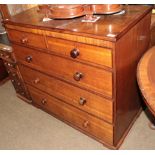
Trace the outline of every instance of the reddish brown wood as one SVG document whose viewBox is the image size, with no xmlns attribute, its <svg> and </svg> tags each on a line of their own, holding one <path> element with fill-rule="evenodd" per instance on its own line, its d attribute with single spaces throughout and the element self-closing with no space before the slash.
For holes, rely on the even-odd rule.
<svg viewBox="0 0 155 155">
<path fill-rule="evenodd" d="M 78 17 L 84 15 L 85 7 L 85 5 L 78 4 L 70 5 L 65 5 L 61 4 L 59 5 L 55 4 L 57 5 L 49 5 L 51 6 L 50 9 L 50 14 L 48 16 L 51 18 L 62 19 L 67 18 L 71 18 Z"/>
<path fill-rule="evenodd" d="M 139 5 L 126 5 L 124 8 L 126 12 L 124 15 L 110 15 L 106 16 L 100 15 L 101 19 L 94 23 L 82 23 L 81 21 L 83 17 L 81 18 L 66 20 L 52 20 L 48 22 L 41 22 L 43 17 L 43 15 L 36 12 L 38 8 L 33 8 L 11 17 L 11 20 L 6 22 L 8 24 L 22 26 L 31 28 L 38 27 L 36 28 L 47 30 L 59 32 L 61 34 L 65 35 L 65 33 L 70 34 L 80 35 L 81 36 L 88 37 L 96 39 L 102 39 L 110 41 L 115 41 L 119 39 L 122 36 L 133 26 L 139 21 L 149 12 L 150 12 L 152 8 L 147 6 Z M 108 36 L 108 34 L 113 34 L 113 36 Z M 79 42 L 84 40 L 80 39 L 82 40 L 78 40 Z M 74 40 L 74 37 L 70 38 Z"/>
<path fill-rule="evenodd" d="M 0 81 L 7 77 L 8 75 L 6 70 L 2 59 L 0 59 Z"/>
<path fill-rule="evenodd" d="M 143 54 L 148 48 L 149 47 L 150 35 L 150 25 L 151 13 L 150 13 L 146 16 L 138 23 L 116 43 L 115 51 L 116 75 L 115 79 L 116 93 L 116 119 L 115 124 L 116 122 L 115 131 L 115 138 L 114 143 L 117 144 L 121 137 L 123 133 L 128 127 L 130 123 L 129 123 L 136 115 L 141 107 L 140 102 L 141 104 L 141 99 L 138 90 L 138 88 L 136 80 L 136 71 L 138 62 Z M 130 53 L 129 55 L 126 53 Z M 122 122 L 121 124 L 119 123 Z"/>
<path fill-rule="evenodd" d="M 111 145 L 113 142 L 113 126 L 110 124 L 104 122 L 99 119 L 81 111 L 76 108 L 73 107 L 58 100 L 53 97 L 49 96 L 49 95 L 42 92 L 28 85 L 31 95 L 35 104 L 39 104 L 43 109 L 45 109 L 50 112 L 55 114 L 56 115 L 60 118 L 66 120 L 71 124 L 72 124 L 85 131 L 91 134 L 95 137 L 101 141 L 103 141 L 108 144 Z"/>
<path fill-rule="evenodd" d="M 138 83 L 143 96 L 146 102 L 145 102 L 149 109 L 155 117 L 155 103 L 154 105 L 155 97 L 154 95 L 155 91 L 155 87 L 154 89 L 155 81 L 154 71 L 155 55 L 155 47 L 153 47 L 147 51 L 141 59 L 138 65 L 137 74 Z"/>
<path fill-rule="evenodd" d="M 122 6 L 123 5 L 117 4 L 93 4 L 92 7 L 93 13 L 96 14 L 110 14 L 114 13 L 119 12 L 123 9 Z"/>
<path fill-rule="evenodd" d="M 9 20 L 11 17 L 10 13 L 9 12 L 7 4 L 0 4 L 0 11 L 2 15 L 4 21 L 5 20 Z"/>
<path fill-rule="evenodd" d="M 111 49 L 107 48 L 103 48 L 95 46 L 88 45 L 75 42 L 67 41 L 68 40 L 59 39 L 51 37 L 47 37 L 47 41 L 48 49 L 52 51 L 54 53 L 69 57 L 74 58 L 72 59 L 83 61 L 83 60 L 94 64 L 103 65 L 110 68 L 112 67 L 112 53 Z M 78 53 L 79 54 L 75 57 L 73 57 L 71 53 L 75 52 L 74 51 Z M 93 58 L 92 56 L 93 54 Z"/>
<path fill-rule="evenodd" d="M 41 48 L 46 48 L 46 46 L 44 38 L 42 35 L 38 35 L 30 33 L 19 31 L 13 30 L 9 30 L 8 32 L 8 36 L 11 41 L 14 41 L 22 44 L 25 45 L 33 46 Z"/>
<path fill-rule="evenodd" d="M 66 5 L 62 4 L 49 4 L 47 5 L 43 4 L 45 5 L 40 5 L 38 6 L 39 8 L 38 12 L 44 13 L 45 15 L 45 17 L 53 18 L 54 19 L 58 19 L 73 18 L 86 15 L 86 19 L 88 20 L 92 20 L 93 18 L 93 14 L 109 14 L 118 12 L 122 10 L 122 6 L 118 4 L 84 4 L 70 4 Z"/>
<path fill-rule="evenodd" d="M 45 92 L 62 100 L 84 111 L 94 115 L 102 119 L 111 123 L 113 122 L 112 118 L 113 114 L 113 104 L 111 100 L 104 99 L 104 98 L 84 90 L 77 87 L 71 85 L 55 78 L 44 74 L 32 69 L 22 65 L 20 65 L 19 68 L 23 77 L 25 82 L 32 86 L 44 91 Z M 81 106 L 80 101 L 81 98 L 84 98 L 86 101 L 86 103 L 82 104 Z"/>
<path fill-rule="evenodd" d="M 22 78 L 19 71 L 18 66 L 17 66 L 15 58 L 11 47 L 4 44 L 0 44 L 0 58 L 2 58 L 4 62 L 5 68 L 7 69 L 7 73 L 5 69 L 6 74 L 5 72 L 5 74 L 7 75 L 9 74 L 10 79 L 15 89 L 17 94 L 20 96 L 22 96 L 23 99 L 30 102 L 31 100 L 31 98 L 27 89 L 24 83 L 23 82 Z M 1 71 L 0 77 L 2 75 L 3 75 Z"/>
<path fill-rule="evenodd" d="M 112 74 L 111 72 L 100 69 L 90 66 L 80 63 L 74 62 L 76 61 L 64 59 L 60 57 L 44 53 L 39 51 L 24 47 L 13 44 L 14 52 L 16 56 L 17 60 L 18 60 L 22 63 L 28 66 L 33 67 L 41 71 L 48 73 L 53 76 L 56 77 L 63 79 L 83 88 L 90 89 L 91 89 L 99 93 L 111 98 L 112 96 Z M 74 75 L 78 72 L 79 72 L 83 74 L 83 75 L 79 80 L 75 80 Z M 31 61 L 26 60 L 31 57 Z M 102 83 L 97 82 L 102 80 Z"/>
<path fill-rule="evenodd" d="M 150 45 L 153 46 L 155 45 L 155 12 L 153 15 L 152 13 L 151 20 L 151 41 Z"/>
<path fill-rule="evenodd" d="M 141 56 L 147 49 L 149 44 L 150 34 L 151 7 L 139 5 L 131 5 L 125 6 L 126 13 L 122 15 L 108 15 L 106 16 L 100 15 L 101 18 L 95 23 L 81 23 L 83 17 L 69 20 L 52 20 L 48 22 L 41 22 L 42 15 L 38 13 L 36 9 L 31 9 L 13 17 L 7 22 L 5 22 L 9 37 L 12 43 L 16 59 L 22 76 L 31 93 L 35 105 L 39 105 L 43 109 L 55 115 L 60 119 L 65 121 L 76 128 L 112 148 L 118 148 L 123 141 L 133 123 L 141 111 L 140 98 L 136 81 L 136 72 L 137 64 Z M 27 34 L 26 38 L 21 41 L 20 35 Z M 17 36 L 13 39 L 14 34 Z"/>
</svg>

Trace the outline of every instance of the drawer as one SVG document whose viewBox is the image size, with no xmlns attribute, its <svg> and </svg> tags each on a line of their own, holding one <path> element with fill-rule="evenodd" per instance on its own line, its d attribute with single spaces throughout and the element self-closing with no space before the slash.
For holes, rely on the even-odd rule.
<svg viewBox="0 0 155 155">
<path fill-rule="evenodd" d="M 43 35 L 39 35 L 31 33 L 20 31 L 10 29 L 6 29 L 8 30 L 8 35 L 10 40 L 13 41 L 17 42 L 23 45 L 33 46 L 39 48 L 46 48 L 45 40 Z"/>
<path fill-rule="evenodd" d="M 68 81 L 69 82 L 73 83 L 81 87 L 100 93 L 107 95 L 108 97 L 112 97 L 112 73 L 108 71 L 90 66 L 80 63 L 70 60 L 56 56 L 44 53 L 41 52 L 36 50 L 30 49 L 24 47 L 20 47 L 16 45 L 13 45 L 16 58 L 23 63 L 31 67 L 35 68 L 44 72 Z"/>
<path fill-rule="evenodd" d="M 99 47 L 97 46 L 88 45 L 80 43 L 77 43 L 65 40 L 55 38 L 51 37 L 47 37 L 47 39 L 48 49 L 55 53 L 67 56 L 73 59 L 78 60 L 82 60 L 87 62 L 88 63 L 93 63 L 99 65 L 104 65 L 104 66 L 112 68 L 112 53 L 111 49 Z"/>
<path fill-rule="evenodd" d="M 51 95 L 53 95 L 71 104 L 84 111 L 96 116 L 109 122 L 112 123 L 113 109 L 113 105 L 112 101 L 106 99 L 97 95 L 93 94 L 89 92 L 74 86 L 62 81 L 52 77 L 46 75 L 22 65 L 19 65 L 19 68 L 23 78 L 25 82 Z"/>
<path fill-rule="evenodd" d="M 44 109 L 52 113 L 58 117 L 62 120 L 66 121 L 70 124 L 77 127 L 88 134 L 89 135 L 91 135 L 97 139 L 102 142 L 107 142 L 105 143 L 112 144 L 113 142 L 113 127 L 112 125 L 94 117 L 84 112 L 65 103 L 38 90 L 28 85 L 28 88 L 30 92 L 33 102 L 39 105 Z"/>
</svg>

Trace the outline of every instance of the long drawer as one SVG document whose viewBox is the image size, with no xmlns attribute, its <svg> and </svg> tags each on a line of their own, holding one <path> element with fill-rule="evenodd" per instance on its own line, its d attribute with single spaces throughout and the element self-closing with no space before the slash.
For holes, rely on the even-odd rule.
<svg viewBox="0 0 155 155">
<path fill-rule="evenodd" d="M 67 104 L 42 92 L 33 87 L 28 85 L 28 88 L 30 92 L 32 99 L 34 103 L 39 105 L 44 109 L 54 114 L 61 119 L 67 121 L 67 122 L 72 124 L 72 125 L 77 127 L 88 134 L 89 135 L 91 135 L 100 141 L 111 145 L 113 144 L 113 127 L 112 125 L 105 122 L 82 111 Z"/>
<path fill-rule="evenodd" d="M 28 46 L 26 45 L 30 46 L 28 45 L 33 46 L 39 48 L 46 48 L 45 40 L 43 35 L 40 35 L 26 32 L 14 30 L 12 29 L 7 29 L 8 31 L 8 35 L 10 40 L 13 41 L 20 43 L 21 45 L 25 45 Z"/>
<path fill-rule="evenodd" d="M 60 57 L 41 52 L 36 50 L 16 45 L 13 45 L 14 50 L 16 58 L 22 63 L 42 71 L 53 75 L 54 76 L 59 77 L 75 84 L 81 87 L 83 87 L 87 89 L 93 90 L 99 93 L 101 93 L 108 96 L 108 97 L 112 97 L 112 72 L 90 66 L 80 63 L 70 60 Z"/>
<path fill-rule="evenodd" d="M 93 94 L 89 92 L 79 88 L 71 85 L 67 83 L 52 77 L 46 75 L 37 71 L 27 67 L 23 65 L 19 65 L 19 68 L 23 78 L 25 82 L 41 90 L 46 92 L 51 95 L 53 95 L 75 106 L 80 109 L 96 116 L 111 123 L 112 123 L 113 119 L 113 102 L 97 95 Z"/>
<path fill-rule="evenodd" d="M 112 53 L 111 49 L 99 47 L 98 46 L 94 46 L 80 43 L 68 41 L 67 40 L 59 39 L 51 37 L 47 37 L 47 41 L 48 49 L 55 53 L 67 56 L 74 59 L 79 60 L 83 60 L 87 62 L 94 63 L 99 65 L 103 65 L 107 67 L 112 67 Z"/>
</svg>

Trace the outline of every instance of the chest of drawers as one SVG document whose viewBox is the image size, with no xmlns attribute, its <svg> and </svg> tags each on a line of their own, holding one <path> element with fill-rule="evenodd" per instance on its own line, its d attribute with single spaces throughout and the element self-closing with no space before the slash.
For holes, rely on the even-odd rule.
<svg viewBox="0 0 155 155">
<path fill-rule="evenodd" d="M 83 17 L 69 20 L 52 20 L 48 22 L 41 22 L 43 15 L 37 13 L 36 7 L 13 17 L 9 20 L 4 22 L 9 36 L 21 75 L 32 98 L 32 104 L 44 110 L 75 128 L 97 140 L 110 148 L 118 148 L 123 141 L 129 130 L 139 114 L 141 110 L 140 98 L 136 80 L 136 70 L 137 64 L 141 56 L 148 48 L 150 37 L 150 26 L 151 8 L 147 6 L 125 6 L 125 14 L 121 15 L 113 15 L 105 16 L 101 15 L 100 19 L 94 23 L 81 23 Z"/>
</svg>

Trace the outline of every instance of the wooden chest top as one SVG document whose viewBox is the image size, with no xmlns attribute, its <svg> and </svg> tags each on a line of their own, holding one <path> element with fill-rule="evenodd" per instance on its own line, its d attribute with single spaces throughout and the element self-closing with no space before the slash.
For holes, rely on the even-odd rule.
<svg viewBox="0 0 155 155">
<path fill-rule="evenodd" d="M 8 21 L 5 22 L 8 24 L 12 24 L 20 26 L 28 27 L 41 29 L 45 29 L 60 32 L 72 34 L 100 39 L 108 40 L 109 41 L 115 41 L 117 40 L 124 34 L 135 24 L 140 20 L 152 9 L 150 6 L 134 5 L 125 5 L 124 8 L 125 12 L 124 14 L 106 15 L 96 15 L 101 17 L 100 18 L 99 20 L 93 23 L 87 22 L 81 22 L 83 18 L 83 17 L 73 19 L 63 20 L 51 20 L 47 22 L 42 22 L 43 16 L 44 15 L 37 12 L 37 7 L 33 8 L 14 16 Z"/>
</svg>

